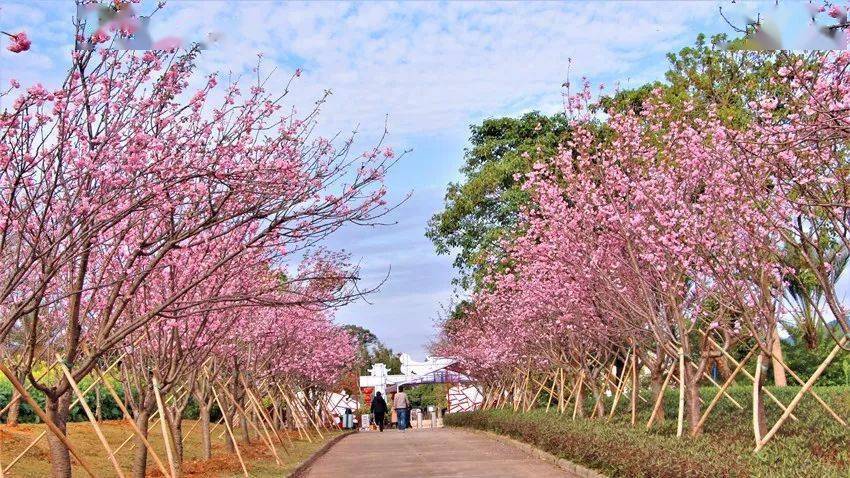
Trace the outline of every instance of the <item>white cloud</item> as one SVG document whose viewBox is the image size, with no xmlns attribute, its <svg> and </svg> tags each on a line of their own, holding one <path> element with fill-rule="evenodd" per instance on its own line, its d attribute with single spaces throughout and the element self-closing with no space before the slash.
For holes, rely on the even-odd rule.
<svg viewBox="0 0 850 478">
<path fill-rule="evenodd" d="M 202 68 L 248 72 L 256 63 L 255 53 L 260 51 L 287 72 L 300 65 L 306 72 L 296 89 L 294 99 L 305 109 L 327 88 L 335 92 L 325 109 L 322 121 L 328 130 L 348 130 L 360 123 L 362 131 L 382 130 L 384 116 L 389 113 L 391 131 L 398 134 L 429 133 L 460 128 L 488 113 L 560 102 L 561 84 L 568 76 L 567 59 L 573 58 L 573 77 L 585 75 L 603 81 L 639 75 L 648 59 L 655 61 L 683 36 L 693 37 L 695 20 L 716 14 L 714 3 L 690 3 L 687 8 L 670 8 L 669 3 L 498 3 L 488 4 L 457 2 L 363 3 L 316 2 L 303 4 L 244 1 L 236 2 L 173 3 L 167 17 L 158 19 L 157 30 L 187 37 L 222 28 L 226 39 L 218 50 L 205 53 Z"/>
</svg>

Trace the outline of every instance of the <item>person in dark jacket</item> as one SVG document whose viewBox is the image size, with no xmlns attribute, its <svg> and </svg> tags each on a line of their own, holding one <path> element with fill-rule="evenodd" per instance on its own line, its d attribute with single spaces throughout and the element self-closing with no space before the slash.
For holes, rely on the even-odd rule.
<svg viewBox="0 0 850 478">
<path fill-rule="evenodd" d="M 370 410 L 374 414 L 375 420 L 378 426 L 380 431 L 383 432 L 384 426 L 384 420 L 385 414 L 387 410 L 387 404 L 382 396 L 381 392 L 377 392 L 375 397 L 372 400 Z"/>
</svg>

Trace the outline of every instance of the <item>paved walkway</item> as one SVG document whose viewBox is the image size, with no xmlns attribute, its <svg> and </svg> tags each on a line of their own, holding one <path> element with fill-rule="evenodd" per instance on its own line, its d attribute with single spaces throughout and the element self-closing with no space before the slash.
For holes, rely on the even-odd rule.
<svg viewBox="0 0 850 478">
<path fill-rule="evenodd" d="M 461 477 L 465 478 L 488 477 L 569 478 L 573 476 L 550 464 L 532 457 L 510 445 L 473 432 L 447 428 L 408 430 L 403 433 L 396 430 L 387 430 L 383 432 L 360 432 L 344 438 L 313 464 L 306 476 L 312 478 L 346 478 L 392 476 L 397 477 Z"/>
</svg>

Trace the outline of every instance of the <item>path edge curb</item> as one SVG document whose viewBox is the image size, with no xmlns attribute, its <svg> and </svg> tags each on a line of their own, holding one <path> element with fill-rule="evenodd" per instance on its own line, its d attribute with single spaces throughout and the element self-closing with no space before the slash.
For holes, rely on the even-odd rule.
<svg viewBox="0 0 850 478">
<path fill-rule="evenodd" d="M 358 432 L 354 430 L 339 435 L 331 439 L 304 461 L 287 476 L 287 478 L 303 478 L 306 474 L 306 473 L 318 459 L 325 455 L 330 449 L 333 446 L 343 439 Z"/>
<path fill-rule="evenodd" d="M 609 478 L 606 476 L 596 471 L 557 456 L 543 450 L 535 446 L 512 438 L 501 434 L 485 430 L 461 427 L 461 429 L 484 435 L 515 447 L 519 449 L 525 453 L 541 460 L 552 464 L 559 468 L 580 478 Z"/>
</svg>

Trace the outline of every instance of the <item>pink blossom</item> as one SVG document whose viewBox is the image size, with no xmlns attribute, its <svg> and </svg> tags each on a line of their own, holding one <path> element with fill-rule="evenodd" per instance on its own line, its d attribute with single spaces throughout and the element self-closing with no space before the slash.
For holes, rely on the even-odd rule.
<svg viewBox="0 0 850 478">
<path fill-rule="evenodd" d="M 24 31 L 15 34 L 6 34 L 11 38 L 11 43 L 7 47 L 8 50 L 13 52 L 18 53 L 29 50 L 31 46 L 31 42 Z"/>
</svg>

